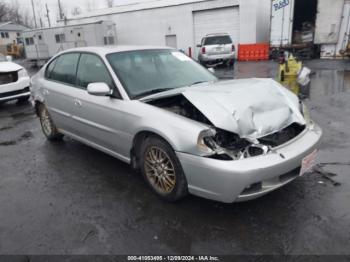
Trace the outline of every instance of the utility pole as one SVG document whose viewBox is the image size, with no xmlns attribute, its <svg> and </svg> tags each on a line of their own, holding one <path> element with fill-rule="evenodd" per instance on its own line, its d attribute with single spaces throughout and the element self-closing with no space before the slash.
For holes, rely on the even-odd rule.
<svg viewBox="0 0 350 262">
<path fill-rule="evenodd" d="M 35 12 L 33 0 L 31 0 L 32 7 L 33 15 L 35 26 L 36 29 L 37 27 L 37 25 Z"/>
<path fill-rule="evenodd" d="M 49 10 L 47 4 L 48 3 L 45 4 L 46 8 L 46 14 L 48 21 L 49 27 L 51 27 L 50 19 L 49 14 Z"/>
<path fill-rule="evenodd" d="M 60 0 L 58 0 L 59 15 L 60 19 L 62 20 L 64 17 L 62 10 L 61 4 Z"/>
</svg>

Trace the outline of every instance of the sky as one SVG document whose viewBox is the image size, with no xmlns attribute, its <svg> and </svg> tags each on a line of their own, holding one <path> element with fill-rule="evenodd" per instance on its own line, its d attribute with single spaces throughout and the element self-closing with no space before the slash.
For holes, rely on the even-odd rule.
<svg viewBox="0 0 350 262">
<path fill-rule="evenodd" d="M 51 26 L 55 25 L 59 14 L 58 9 L 58 0 L 33 0 L 36 17 L 38 27 L 40 27 L 40 20 L 39 18 L 40 16 L 44 27 L 48 27 L 48 20 L 46 14 L 45 4 L 49 5 L 48 6 Z M 60 0 L 64 11 L 67 17 L 71 17 L 74 9 L 78 8 L 82 14 L 83 13 L 88 12 L 89 9 L 92 10 L 96 9 L 107 8 L 107 0 Z M 17 1 L 21 13 L 27 13 L 32 19 L 33 14 L 31 2 L 32 0 L 1 0 L 9 3 L 10 4 L 16 5 L 16 1 Z M 144 2 L 152 0 L 113 0 L 113 5 L 120 5 L 138 2 Z"/>
</svg>

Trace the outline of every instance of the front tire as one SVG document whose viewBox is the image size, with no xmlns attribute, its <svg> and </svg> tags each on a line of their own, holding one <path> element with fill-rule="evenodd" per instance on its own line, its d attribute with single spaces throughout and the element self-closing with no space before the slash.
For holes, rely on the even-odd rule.
<svg viewBox="0 0 350 262">
<path fill-rule="evenodd" d="M 41 104 L 39 108 L 39 117 L 43 133 L 49 141 L 60 140 L 62 140 L 63 136 L 63 134 L 59 133 L 45 105 Z"/>
<path fill-rule="evenodd" d="M 147 138 L 144 142 L 141 149 L 141 161 L 140 165 L 143 176 L 147 183 L 151 188 L 153 192 L 157 194 L 161 199 L 172 202 L 176 201 L 184 197 L 188 194 L 188 185 L 180 163 L 174 151 L 168 143 L 159 138 L 151 136 Z"/>
</svg>

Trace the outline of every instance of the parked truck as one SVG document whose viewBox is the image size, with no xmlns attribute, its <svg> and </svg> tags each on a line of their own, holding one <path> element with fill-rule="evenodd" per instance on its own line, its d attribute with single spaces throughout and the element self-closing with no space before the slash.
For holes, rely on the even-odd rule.
<svg viewBox="0 0 350 262">
<path fill-rule="evenodd" d="M 334 57 L 340 54 L 339 50 L 344 50 L 343 41 L 349 34 L 350 0 L 271 0 L 271 17 L 270 40 L 271 53 L 274 59 L 283 51 L 287 51 L 291 52 L 300 58 L 310 58 L 316 56 L 326 57 L 330 56 Z"/>
<path fill-rule="evenodd" d="M 116 44 L 116 31 L 114 21 L 98 21 L 89 23 L 61 26 L 46 28 L 35 29 L 23 31 L 22 36 L 24 43 L 26 57 L 29 62 L 39 66 L 43 64 L 54 55 L 61 51 L 71 48 L 86 46 L 91 46 L 112 45 Z"/>
</svg>

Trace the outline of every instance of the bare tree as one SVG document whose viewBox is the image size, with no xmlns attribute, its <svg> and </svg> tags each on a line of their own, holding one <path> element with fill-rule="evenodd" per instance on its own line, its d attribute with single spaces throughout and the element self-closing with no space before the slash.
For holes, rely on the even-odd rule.
<svg viewBox="0 0 350 262">
<path fill-rule="evenodd" d="M 28 12 L 26 10 L 20 9 L 20 6 L 17 0 L 14 0 L 10 3 L 8 3 L 0 2 L 0 22 L 13 22 L 15 23 L 24 25 L 28 27 L 32 27 L 32 18 L 28 16 Z"/>
<path fill-rule="evenodd" d="M 6 3 L 0 2 L 0 21 L 3 22 L 10 21 L 14 20 L 15 16 L 14 13 L 16 12 Z"/>
</svg>

